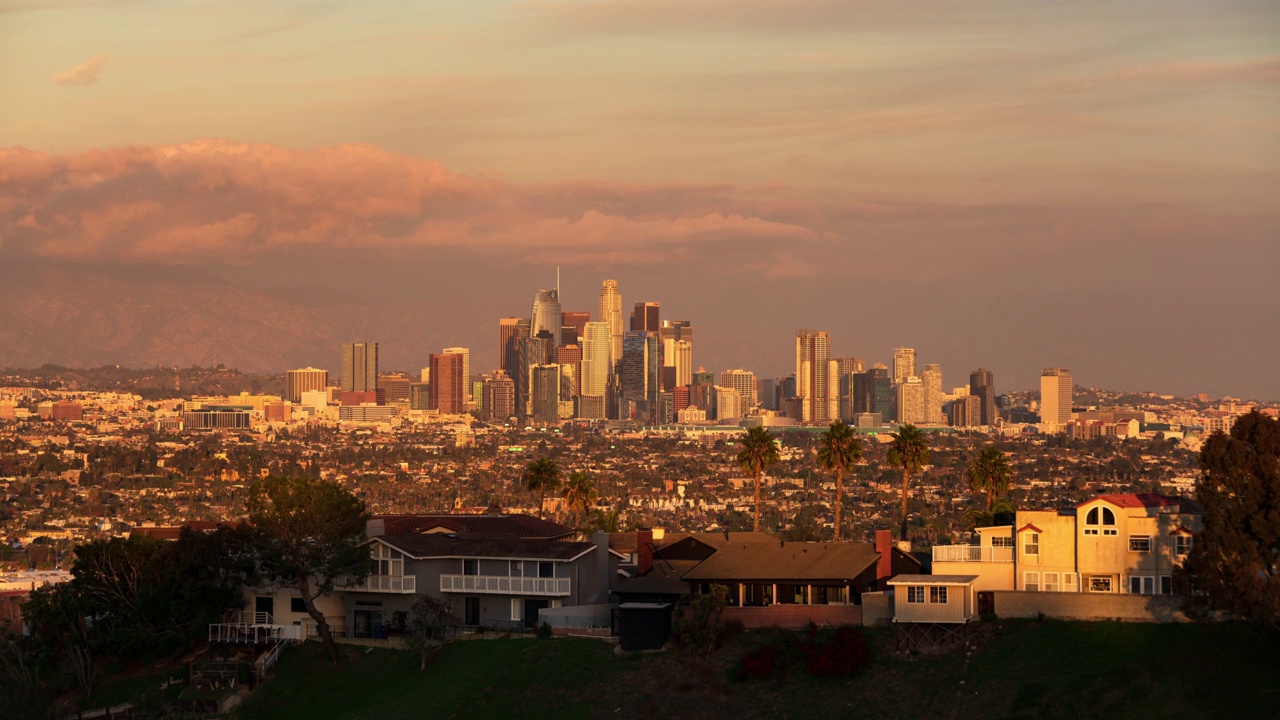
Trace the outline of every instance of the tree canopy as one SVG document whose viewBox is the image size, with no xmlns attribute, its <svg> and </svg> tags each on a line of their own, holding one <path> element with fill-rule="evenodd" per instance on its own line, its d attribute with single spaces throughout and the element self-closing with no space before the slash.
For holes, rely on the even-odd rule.
<svg viewBox="0 0 1280 720">
<path fill-rule="evenodd" d="M 887 456 L 888 464 L 902 470 L 901 505 L 902 539 L 906 539 L 908 526 L 907 524 L 909 485 L 910 476 L 919 473 L 929 462 L 929 451 L 927 439 L 922 431 L 912 424 L 905 424 L 893 433 Z"/>
<path fill-rule="evenodd" d="M 1237 420 L 1230 434 L 1216 433 L 1205 442 L 1199 458 L 1202 474 L 1197 483 L 1197 498 L 1203 507 L 1203 530 L 1193 537 L 1192 547 L 1182 569 L 1180 580 L 1189 613 L 1202 616 L 1221 611 L 1275 629 L 1280 629 L 1280 422 L 1255 411 Z"/>
<path fill-rule="evenodd" d="M 544 510 L 545 498 L 547 494 L 556 492 L 561 485 L 561 472 L 557 464 L 549 458 L 544 456 L 532 461 L 526 466 L 522 478 L 524 485 L 529 491 L 537 494 L 539 498 L 539 508 L 540 518 L 545 516 Z"/>
<path fill-rule="evenodd" d="M 314 620 L 332 662 L 336 663 L 338 658 L 332 635 L 322 612 L 316 609 L 314 600 L 333 591 L 336 586 L 362 583 L 372 569 L 369 550 L 363 546 L 367 516 L 364 502 L 337 484 L 309 477 L 285 477 L 271 476 L 252 486 L 248 501 L 249 521 L 255 529 L 258 566 L 264 578 L 298 590 L 307 612 Z"/>
</svg>

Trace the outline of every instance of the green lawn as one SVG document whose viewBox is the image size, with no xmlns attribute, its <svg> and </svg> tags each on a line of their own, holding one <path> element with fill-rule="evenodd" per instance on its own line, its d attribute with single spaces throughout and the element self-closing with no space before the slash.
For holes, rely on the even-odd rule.
<svg viewBox="0 0 1280 720">
<path fill-rule="evenodd" d="M 875 653 L 870 667 L 852 679 L 813 679 L 801 672 L 750 684 L 729 680 L 729 671 L 744 651 L 768 636 L 748 633 L 708 658 L 688 658 L 669 652 L 628 659 L 614 654 L 610 645 L 594 640 L 488 640 L 453 643 L 438 654 L 425 671 L 419 671 L 417 658 L 406 652 L 346 647 L 344 664 L 331 668 L 316 642 L 290 650 L 282 660 L 275 675 L 235 716 L 244 720 L 277 717 L 398 719 L 403 718 L 798 718 L 826 717 L 1065 718 L 1106 716 L 1129 718 L 1274 718 L 1280 716 L 1280 646 L 1240 626 L 1002 621 L 986 626 L 972 653 L 959 649 L 943 655 L 916 657 L 894 654 L 889 630 L 871 632 Z"/>
</svg>

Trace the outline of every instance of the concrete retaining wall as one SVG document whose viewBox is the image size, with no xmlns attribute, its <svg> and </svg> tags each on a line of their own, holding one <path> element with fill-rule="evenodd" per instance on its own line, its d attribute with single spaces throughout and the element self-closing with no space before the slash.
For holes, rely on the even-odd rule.
<svg viewBox="0 0 1280 720">
<path fill-rule="evenodd" d="M 1046 617 L 1071 620 L 1116 620 L 1140 622 L 1188 622 L 1188 618 L 1180 610 L 1182 599 L 1177 596 L 1147 596 L 1122 594 L 1029 592 L 1019 591 L 994 591 L 995 613 L 1001 617 L 1035 617 L 1042 614 Z"/>
<path fill-rule="evenodd" d="M 827 625 L 862 624 L 862 607 L 855 605 L 809 605 L 780 604 L 764 607 L 726 607 L 721 618 L 725 622 L 740 620 L 747 629 L 766 627 L 798 628 L 805 626 L 811 621 L 820 626 Z"/>
</svg>

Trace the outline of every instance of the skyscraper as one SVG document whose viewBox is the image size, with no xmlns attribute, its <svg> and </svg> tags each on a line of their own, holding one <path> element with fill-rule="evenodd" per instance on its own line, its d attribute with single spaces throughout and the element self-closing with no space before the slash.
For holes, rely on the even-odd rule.
<svg viewBox="0 0 1280 720">
<path fill-rule="evenodd" d="M 517 339 L 522 336 L 529 337 L 530 320 L 526 318 L 512 318 L 499 319 L 499 350 L 497 367 L 503 369 L 509 377 L 514 377 L 518 363 L 518 348 Z"/>
<path fill-rule="evenodd" d="M 720 386 L 735 388 L 741 396 L 740 413 L 744 414 L 757 405 L 757 389 L 756 378 L 753 372 L 743 369 L 734 369 L 721 372 Z"/>
<path fill-rule="evenodd" d="M 582 366 L 580 384 L 580 390 L 583 397 L 596 397 L 603 398 L 606 394 L 609 374 L 613 371 L 610 359 L 611 341 L 608 322 L 588 322 L 585 327 L 582 350 Z"/>
<path fill-rule="evenodd" d="M 897 412 L 896 417 L 899 424 L 918 424 L 926 422 L 924 402 L 924 384 L 919 376 L 910 376 L 897 386 Z"/>
<path fill-rule="evenodd" d="M 583 351 L 579 345 L 573 344 L 556 348 L 554 358 L 556 363 L 562 367 L 562 377 L 569 377 L 571 382 L 566 385 L 562 384 L 561 391 L 566 400 L 581 394 L 580 386 L 583 357 Z"/>
<path fill-rule="evenodd" d="M 939 364 L 925 364 L 920 377 L 923 385 L 923 422 L 934 424 L 939 424 L 943 423 L 942 406 L 942 372 Z"/>
<path fill-rule="evenodd" d="M 555 423 L 559 421 L 560 385 L 561 373 L 559 364 L 539 364 L 531 367 L 530 371 L 532 382 L 532 418 L 535 422 L 544 423 Z"/>
<path fill-rule="evenodd" d="M 581 344 L 585 329 L 586 323 L 590 321 L 590 313 L 583 311 L 564 311 L 562 314 L 562 344 Z M 572 333 L 569 333 L 568 328 L 572 328 Z"/>
<path fill-rule="evenodd" d="M 304 369 L 290 370 L 286 372 L 286 399 L 295 404 L 301 404 L 301 392 L 323 390 L 328 386 L 328 371 L 309 367 Z"/>
<path fill-rule="evenodd" d="M 501 370 L 497 370 L 491 378 L 487 378 L 484 382 L 484 414 L 491 421 L 503 421 L 515 415 L 515 389 L 514 382 Z"/>
<path fill-rule="evenodd" d="M 462 356 L 463 396 L 464 402 L 468 403 L 473 401 L 470 378 L 469 348 L 454 347 L 452 348 L 443 348 L 442 354 L 454 354 Z"/>
<path fill-rule="evenodd" d="M 513 379 L 515 386 L 517 407 L 516 411 L 519 418 L 524 419 L 532 413 L 532 402 L 531 369 L 534 365 L 549 364 L 553 358 L 551 340 L 545 337 L 523 337 L 518 339 L 518 351 L 517 374 Z"/>
<path fill-rule="evenodd" d="M 829 404 L 830 382 L 830 338 L 827 331 L 806 330 L 798 331 L 796 342 L 796 395 L 801 401 L 800 405 L 802 414 L 801 421 L 825 424 L 831 420 Z"/>
<path fill-rule="evenodd" d="M 341 390 L 345 392 L 376 392 L 378 371 L 378 343 L 343 343 L 342 348 L 342 365 Z"/>
<path fill-rule="evenodd" d="M 631 318 L 630 329 L 656 333 L 660 332 L 660 304 L 656 302 L 636 302 Z"/>
<path fill-rule="evenodd" d="M 558 289 L 542 290 L 535 294 L 531 316 L 530 336 L 537 337 L 541 333 L 545 332 L 549 333 L 553 343 L 553 348 L 561 346 L 563 321 Z"/>
<path fill-rule="evenodd" d="M 1071 420 L 1071 415 L 1073 394 L 1072 377 L 1069 369 L 1063 368 L 1045 368 L 1041 377 L 1041 390 L 1040 411 L 1042 423 L 1057 425 L 1059 429 Z"/>
<path fill-rule="evenodd" d="M 430 408 L 437 410 L 442 414 L 461 414 L 464 410 L 464 377 L 462 368 L 463 356 L 459 354 L 440 354 L 430 354 L 429 363 L 431 370 L 430 395 Z"/>
<path fill-rule="evenodd" d="M 607 279 L 603 281 L 600 296 L 600 321 L 605 323 L 609 326 L 611 342 L 610 362 L 615 368 L 611 368 L 610 373 L 615 372 L 616 366 L 623 356 L 623 340 L 624 326 L 622 312 L 622 299 L 617 280 Z"/>
<path fill-rule="evenodd" d="M 673 342 L 672 362 L 675 372 L 675 382 L 674 387 L 688 386 L 692 381 L 692 341 L 681 339 Z"/>
<path fill-rule="evenodd" d="M 660 371 L 657 335 L 640 330 L 625 332 L 622 365 L 622 390 L 623 398 L 629 401 L 656 401 L 658 375 Z"/>
<path fill-rule="evenodd" d="M 984 368 L 980 368 L 970 373 L 970 394 L 980 399 L 980 419 L 972 424 L 993 425 L 997 416 L 995 405 L 995 389 L 993 375 L 991 371 Z"/>
<path fill-rule="evenodd" d="M 915 364 L 916 366 L 916 353 L 914 348 L 899 347 L 894 349 L 893 353 L 893 382 L 896 384 L 904 382 L 906 378 L 916 375 Z"/>
</svg>

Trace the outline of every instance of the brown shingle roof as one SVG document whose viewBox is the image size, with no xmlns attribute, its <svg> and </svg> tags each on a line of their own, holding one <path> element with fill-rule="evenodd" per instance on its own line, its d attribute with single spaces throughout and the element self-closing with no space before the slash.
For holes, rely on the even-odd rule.
<svg viewBox="0 0 1280 720">
<path fill-rule="evenodd" d="M 708 558 L 684 576 L 685 581 L 807 581 L 826 580 L 845 581 L 854 579 L 876 563 L 880 556 L 871 543 L 744 543 L 732 542 L 724 545 Z"/>
<path fill-rule="evenodd" d="M 465 515 L 439 514 L 435 515 L 377 515 L 371 519 L 383 521 L 384 535 L 402 535 L 427 532 L 439 528 L 461 535 L 474 534 L 531 538 L 557 538 L 572 535 L 574 530 L 566 526 L 527 515 Z"/>
</svg>

